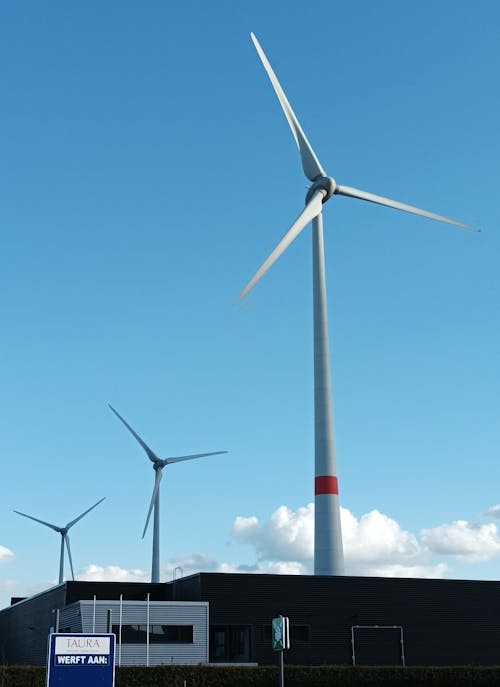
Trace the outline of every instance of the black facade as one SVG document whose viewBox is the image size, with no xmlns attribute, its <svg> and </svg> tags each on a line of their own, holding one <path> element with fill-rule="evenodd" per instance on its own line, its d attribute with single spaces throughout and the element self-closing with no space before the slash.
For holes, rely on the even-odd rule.
<svg viewBox="0 0 500 687">
<path fill-rule="evenodd" d="M 144 600 L 149 592 L 151 600 L 176 601 L 208 601 L 210 610 L 210 662 L 276 663 L 276 656 L 271 650 L 270 627 L 272 618 L 280 615 L 289 616 L 291 629 L 291 648 L 286 652 L 285 661 L 289 664 L 353 664 L 353 638 L 356 664 L 455 665 L 500 665 L 500 582 L 387 578 L 200 573 L 168 583 L 156 584 L 69 582 L 0 611 L 0 649 L 8 663 L 26 663 L 28 655 L 33 656 L 32 645 L 29 652 L 23 647 L 27 641 L 38 642 L 40 663 L 44 663 L 47 631 L 53 625 L 54 609 L 81 599 L 118 599 L 122 593 L 124 599 Z"/>
<path fill-rule="evenodd" d="M 232 574 L 203 573 L 174 582 L 174 595 L 179 599 L 202 599 L 210 602 L 210 626 L 248 626 L 250 633 L 250 660 L 265 664 L 275 662 L 268 633 L 271 618 L 281 614 L 289 617 L 293 636 L 295 627 L 297 631 L 290 650 L 286 652 L 286 662 L 294 664 L 353 664 L 353 634 L 356 663 L 377 664 L 436 665 L 500 665 L 500 582 L 389 578 Z"/>
</svg>

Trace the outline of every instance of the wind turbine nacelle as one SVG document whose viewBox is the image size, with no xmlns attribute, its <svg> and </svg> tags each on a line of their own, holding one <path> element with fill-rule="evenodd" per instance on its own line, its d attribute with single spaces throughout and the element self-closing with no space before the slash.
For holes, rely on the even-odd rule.
<svg viewBox="0 0 500 687">
<path fill-rule="evenodd" d="M 325 203 L 331 196 L 335 194 L 337 187 L 335 180 L 331 177 L 325 176 L 321 176 L 316 179 L 310 187 L 306 196 L 306 204 L 310 201 L 314 194 L 319 191 L 323 191 L 324 193 L 323 203 Z"/>
</svg>

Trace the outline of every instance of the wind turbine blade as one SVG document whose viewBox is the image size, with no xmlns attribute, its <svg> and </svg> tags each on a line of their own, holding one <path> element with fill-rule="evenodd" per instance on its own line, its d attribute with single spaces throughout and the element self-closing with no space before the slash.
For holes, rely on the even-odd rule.
<svg viewBox="0 0 500 687">
<path fill-rule="evenodd" d="M 133 429 L 119 413 L 109 404 L 108 405 L 112 411 L 120 420 L 135 438 L 138 442 L 143 448 L 150 459 L 153 463 L 160 459 L 159 458 Z"/>
<path fill-rule="evenodd" d="M 450 224 L 475 231 L 479 230 L 459 221 L 409 205 L 390 199 L 347 186 L 337 185 L 335 192 L 337 194 L 367 201 L 421 216 L 431 219 Z"/>
<path fill-rule="evenodd" d="M 240 294 L 239 298 L 242 299 L 250 292 L 262 277 L 277 260 L 305 227 L 317 216 L 321 213 L 322 204 L 324 195 L 322 191 L 318 191 L 313 196 L 302 212 L 274 249 L 270 254 L 251 279 Z"/>
<path fill-rule="evenodd" d="M 72 558 L 70 546 L 69 537 L 67 533 L 62 536 L 64 537 L 65 542 L 70 566 L 72 578 L 73 581 L 74 579 L 74 572 Z"/>
<path fill-rule="evenodd" d="M 20 515 L 47 526 L 57 532 L 61 532 L 62 527 L 59 527 L 47 522 L 26 514 L 18 511 L 14 510 L 14 512 Z"/>
<path fill-rule="evenodd" d="M 267 58 L 255 35 L 251 33 L 251 37 L 255 47 L 271 82 L 291 129 L 300 152 L 303 169 L 305 174 L 311 181 L 315 180 L 318 176 L 326 176 L 324 171 L 298 121 L 286 96 Z"/>
<path fill-rule="evenodd" d="M 143 531 L 142 538 L 144 538 L 147 530 L 151 515 L 158 493 L 160 484 L 162 477 L 162 468 L 160 468 L 155 471 L 155 482 L 152 496 L 146 520 L 145 526 Z"/>
<path fill-rule="evenodd" d="M 170 457 L 164 460 L 165 464 L 169 464 L 184 461 L 195 459 L 208 456 L 223 454 L 228 453 L 227 451 L 217 451 L 219 452 L 202 453 L 176 457 Z"/>
<path fill-rule="evenodd" d="M 73 520 L 66 525 L 66 529 L 68 530 L 75 524 L 80 520 L 87 514 L 105 500 L 105 497 L 101 499 L 83 513 Z"/>
</svg>

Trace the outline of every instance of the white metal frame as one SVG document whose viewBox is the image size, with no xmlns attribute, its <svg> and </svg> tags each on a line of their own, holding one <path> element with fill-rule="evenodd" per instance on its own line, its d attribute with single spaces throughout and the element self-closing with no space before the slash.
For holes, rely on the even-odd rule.
<svg viewBox="0 0 500 687">
<path fill-rule="evenodd" d="M 403 626 L 399 625 L 355 625 L 351 627 L 351 635 L 352 657 L 352 663 L 354 667 L 356 664 L 355 641 L 355 629 L 399 629 L 400 635 L 400 639 L 401 661 L 403 667 L 406 667 L 405 658 L 404 641 Z"/>
</svg>

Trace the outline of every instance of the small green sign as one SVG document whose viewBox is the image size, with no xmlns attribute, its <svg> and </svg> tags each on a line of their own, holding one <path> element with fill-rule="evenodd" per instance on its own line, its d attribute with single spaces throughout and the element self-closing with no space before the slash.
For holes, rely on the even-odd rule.
<svg viewBox="0 0 500 687">
<path fill-rule="evenodd" d="M 290 648 L 288 626 L 288 618 L 280 616 L 272 619 L 272 647 L 273 651 L 282 651 Z"/>
</svg>

